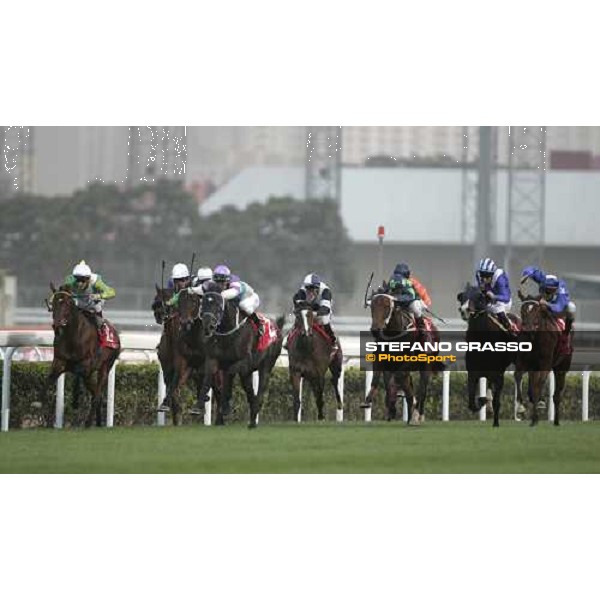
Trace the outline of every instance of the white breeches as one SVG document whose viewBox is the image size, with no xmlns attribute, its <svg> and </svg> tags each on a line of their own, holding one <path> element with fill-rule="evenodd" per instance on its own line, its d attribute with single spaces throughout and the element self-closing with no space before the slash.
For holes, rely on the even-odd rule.
<svg viewBox="0 0 600 600">
<path fill-rule="evenodd" d="M 408 305 L 408 309 L 412 315 L 413 314 L 416 318 L 420 318 L 422 317 L 423 307 L 422 301 L 417 299 L 412 302 Z"/>
<path fill-rule="evenodd" d="M 82 299 L 78 299 L 76 302 L 77 307 L 83 310 L 90 312 L 101 313 L 103 308 L 103 301 L 86 301 Z"/>
<path fill-rule="evenodd" d="M 491 303 L 487 306 L 487 311 L 493 314 L 503 313 L 502 312 L 506 313 L 511 310 L 512 304 L 512 299 L 507 302 L 502 302 L 498 301 Z"/>
<path fill-rule="evenodd" d="M 326 325 L 330 324 L 331 318 L 331 311 L 330 313 L 326 315 L 316 316 L 316 322 L 321 325 Z"/>
<path fill-rule="evenodd" d="M 254 291 L 253 293 L 239 302 L 239 306 L 241 310 L 242 310 L 247 314 L 253 314 L 259 306 L 260 302 L 259 296 Z"/>
</svg>

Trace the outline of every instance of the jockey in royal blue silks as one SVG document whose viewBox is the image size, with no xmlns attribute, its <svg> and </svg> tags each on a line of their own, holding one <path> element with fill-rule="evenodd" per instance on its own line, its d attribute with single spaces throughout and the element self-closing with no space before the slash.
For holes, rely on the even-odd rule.
<svg viewBox="0 0 600 600">
<path fill-rule="evenodd" d="M 564 281 L 560 279 L 555 275 L 544 273 L 539 267 L 533 266 L 528 266 L 523 271 L 521 277 L 521 284 L 530 279 L 538 284 L 540 293 L 542 297 L 540 303 L 547 307 L 553 315 L 565 317 L 565 333 L 569 335 L 575 318 L 576 308 L 575 303 L 571 301 L 569 292 Z"/>
<path fill-rule="evenodd" d="M 512 332 L 512 326 L 506 313 L 509 311 L 512 305 L 512 300 L 508 276 L 506 274 L 503 269 L 498 268 L 491 258 L 484 258 L 479 263 L 476 275 L 477 283 L 486 296 L 488 301 L 486 310 L 497 318 L 507 331 Z"/>
</svg>

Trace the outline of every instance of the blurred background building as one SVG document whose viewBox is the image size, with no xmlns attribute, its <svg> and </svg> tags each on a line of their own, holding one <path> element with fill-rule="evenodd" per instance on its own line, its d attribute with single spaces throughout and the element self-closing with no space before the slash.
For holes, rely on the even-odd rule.
<svg viewBox="0 0 600 600">
<path fill-rule="evenodd" d="M 477 176 L 480 166 L 479 127 L 385 126 L 322 128 L 339 131 L 339 138 L 322 148 L 322 158 L 334 161 L 309 170 L 309 132 L 320 128 L 258 126 L 164 127 L 1 127 L 0 142 L 4 149 L 0 174 L 0 200 L 23 192 L 47 196 L 68 195 L 94 181 L 113 182 L 125 188 L 137 181 L 154 181 L 162 177 L 180 179 L 197 200 L 200 215 L 211 215 L 229 205 L 244 209 L 253 202 L 265 202 L 269 197 L 288 196 L 301 201 L 305 200 L 309 173 L 330 183 L 343 221 L 353 245 L 351 259 L 356 279 L 352 289 L 338 291 L 338 309 L 347 314 L 361 314 L 365 281 L 382 259 L 381 277 L 387 275 L 397 261 L 407 261 L 430 288 L 439 314 L 455 316 L 455 292 L 473 273 L 473 246 L 476 242 L 474 213 L 479 190 Z M 510 164 L 511 146 L 514 142 L 508 127 L 492 127 L 490 191 L 488 199 L 490 224 L 487 247 L 500 265 L 509 254 L 509 206 L 524 204 L 527 196 L 511 196 L 517 174 L 535 174 L 532 194 L 540 197 L 532 216 L 541 220 L 540 230 L 527 243 L 542 245 L 544 267 L 566 277 L 579 293 L 578 304 L 583 318 L 600 322 L 600 244 L 594 214 L 600 200 L 600 127 L 546 127 L 542 156 L 542 177 L 535 163 Z M 378 225 L 387 227 L 382 257 L 376 234 Z M 512 249 L 517 265 L 522 241 L 513 236 Z"/>
</svg>

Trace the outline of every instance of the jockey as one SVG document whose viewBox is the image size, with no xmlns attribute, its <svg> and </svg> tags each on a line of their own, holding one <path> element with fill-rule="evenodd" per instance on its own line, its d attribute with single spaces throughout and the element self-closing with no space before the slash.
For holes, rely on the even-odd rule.
<svg viewBox="0 0 600 600">
<path fill-rule="evenodd" d="M 74 296 L 76 306 L 85 312 L 93 316 L 99 333 L 104 323 L 102 312 L 103 301 L 114 298 L 116 294 L 115 290 L 105 283 L 98 274 L 92 273 L 91 269 L 83 260 L 74 267 L 71 275 L 66 278 L 64 284 Z"/>
<path fill-rule="evenodd" d="M 387 290 L 401 306 L 405 306 L 414 317 L 418 329 L 423 333 L 428 331 L 423 316 L 423 308 L 431 305 L 431 300 L 425 288 L 418 280 L 410 277 L 410 270 L 406 264 L 401 263 L 395 266 L 394 271 L 387 284 Z"/>
<path fill-rule="evenodd" d="M 523 270 L 521 278 L 521 285 L 530 278 L 538 284 L 541 297 L 540 304 L 544 306 L 554 315 L 558 316 L 565 315 L 565 333 L 569 335 L 575 318 L 576 308 L 575 303 L 570 300 L 570 295 L 564 281 L 559 279 L 556 275 L 546 274 L 536 266 L 528 266 Z"/>
<path fill-rule="evenodd" d="M 307 302 L 316 313 L 316 320 L 323 328 L 330 337 L 333 345 L 332 351 L 338 351 L 338 340 L 331 326 L 332 304 L 333 299 L 331 289 L 317 274 L 310 273 L 305 277 L 302 285 L 293 297 L 294 306 L 300 305 Z"/>
<path fill-rule="evenodd" d="M 200 267 L 192 283 L 192 291 L 200 296 L 204 293 L 204 284 L 212 279 L 213 275 L 212 269 L 209 267 Z"/>
<path fill-rule="evenodd" d="M 512 305 L 512 300 L 508 277 L 504 271 L 496 266 L 493 260 L 489 258 L 481 259 L 475 276 L 480 289 L 484 292 L 487 298 L 488 302 L 486 309 L 489 313 L 494 314 L 503 326 L 509 332 L 513 332 L 511 323 L 506 313 L 509 311 Z"/>
<path fill-rule="evenodd" d="M 171 276 L 167 283 L 167 289 L 173 289 L 175 293 L 179 292 L 190 284 L 191 282 L 190 274 L 187 266 L 183 263 L 176 263 L 173 267 Z"/>
<path fill-rule="evenodd" d="M 260 303 L 259 297 L 252 287 L 248 284 L 240 280 L 240 278 L 232 274 L 229 268 L 225 265 L 219 265 L 215 267 L 212 280 L 218 287 L 224 300 L 237 300 L 241 312 L 247 316 L 256 326 L 260 335 L 264 335 L 264 327 L 256 311 Z"/>
</svg>

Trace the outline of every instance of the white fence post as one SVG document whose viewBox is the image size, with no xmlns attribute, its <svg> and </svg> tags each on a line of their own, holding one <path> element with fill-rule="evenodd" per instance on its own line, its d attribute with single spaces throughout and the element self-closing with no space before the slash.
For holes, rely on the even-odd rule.
<svg viewBox="0 0 600 600">
<path fill-rule="evenodd" d="M 300 404 L 297 417 L 297 422 L 300 423 L 302 419 L 303 394 L 303 382 L 304 380 L 301 376 L 299 383 L 299 400 Z"/>
<path fill-rule="evenodd" d="M 365 373 L 365 399 L 369 393 L 372 384 L 373 376 L 373 371 L 368 369 Z M 371 412 L 372 410 L 370 406 L 364 409 L 364 418 L 365 422 L 371 422 Z"/>
<path fill-rule="evenodd" d="M 555 391 L 555 377 L 553 372 L 550 372 L 548 376 L 548 409 L 547 413 L 548 417 L 548 421 L 552 422 L 554 420 L 555 412 L 555 407 L 554 403 L 553 398 Z"/>
<path fill-rule="evenodd" d="M 55 415 L 55 419 L 54 428 L 61 429 L 64 427 L 64 400 L 65 378 L 65 372 L 58 377 L 56 384 L 56 394 Z"/>
<path fill-rule="evenodd" d="M 342 404 L 341 410 L 336 407 L 336 422 L 343 422 L 344 414 L 344 390 L 345 370 L 343 362 L 342 364 L 342 368 L 339 380 L 338 381 L 338 389 L 340 396 Z"/>
<path fill-rule="evenodd" d="M 445 369 L 442 373 L 442 421 L 446 422 L 449 421 L 449 410 L 450 388 L 450 371 Z"/>
<path fill-rule="evenodd" d="M 0 418 L 0 431 L 4 432 L 8 432 L 9 427 L 10 407 L 10 392 L 11 370 L 12 356 L 16 349 L 15 347 L 6 347 L 4 352 L 3 367 L 2 396 L 2 400 Z"/>
<path fill-rule="evenodd" d="M 204 405 L 204 426 L 212 426 L 212 398 L 213 392 L 211 388 L 208 393 L 208 401 Z"/>
<path fill-rule="evenodd" d="M 116 366 L 118 361 L 115 361 L 108 375 L 107 403 L 107 428 L 112 428 L 114 424 L 115 391 L 116 370 Z"/>
<path fill-rule="evenodd" d="M 252 374 L 252 379 L 253 391 L 255 395 L 258 393 L 259 381 L 259 375 L 258 371 L 253 371 Z M 259 421 L 259 414 L 257 414 L 256 418 L 256 422 L 258 425 Z"/>
<path fill-rule="evenodd" d="M 403 391 L 400 395 L 402 399 L 402 418 L 403 422 L 407 422 L 409 419 L 408 410 L 408 406 L 406 396 L 404 392 Z M 413 396 L 413 411 L 416 406 L 417 399 L 416 396 Z"/>
<path fill-rule="evenodd" d="M 487 378 L 483 377 L 479 379 L 479 397 L 486 397 L 486 403 L 482 407 L 479 412 L 479 421 L 486 421 L 487 397 L 487 389 L 486 391 L 487 383 Z"/>
<path fill-rule="evenodd" d="M 158 384 L 158 388 L 157 409 L 161 405 L 166 395 L 166 386 L 164 380 L 162 367 L 159 361 Z M 165 414 L 162 412 L 157 412 L 157 426 L 165 426 Z"/>
<path fill-rule="evenodd" d="M 590 380 L 591 372 L 587 370 L 582 372 L 582 421 L 586 423 L 589 419 L 589 384 Z"/>
</svg>

